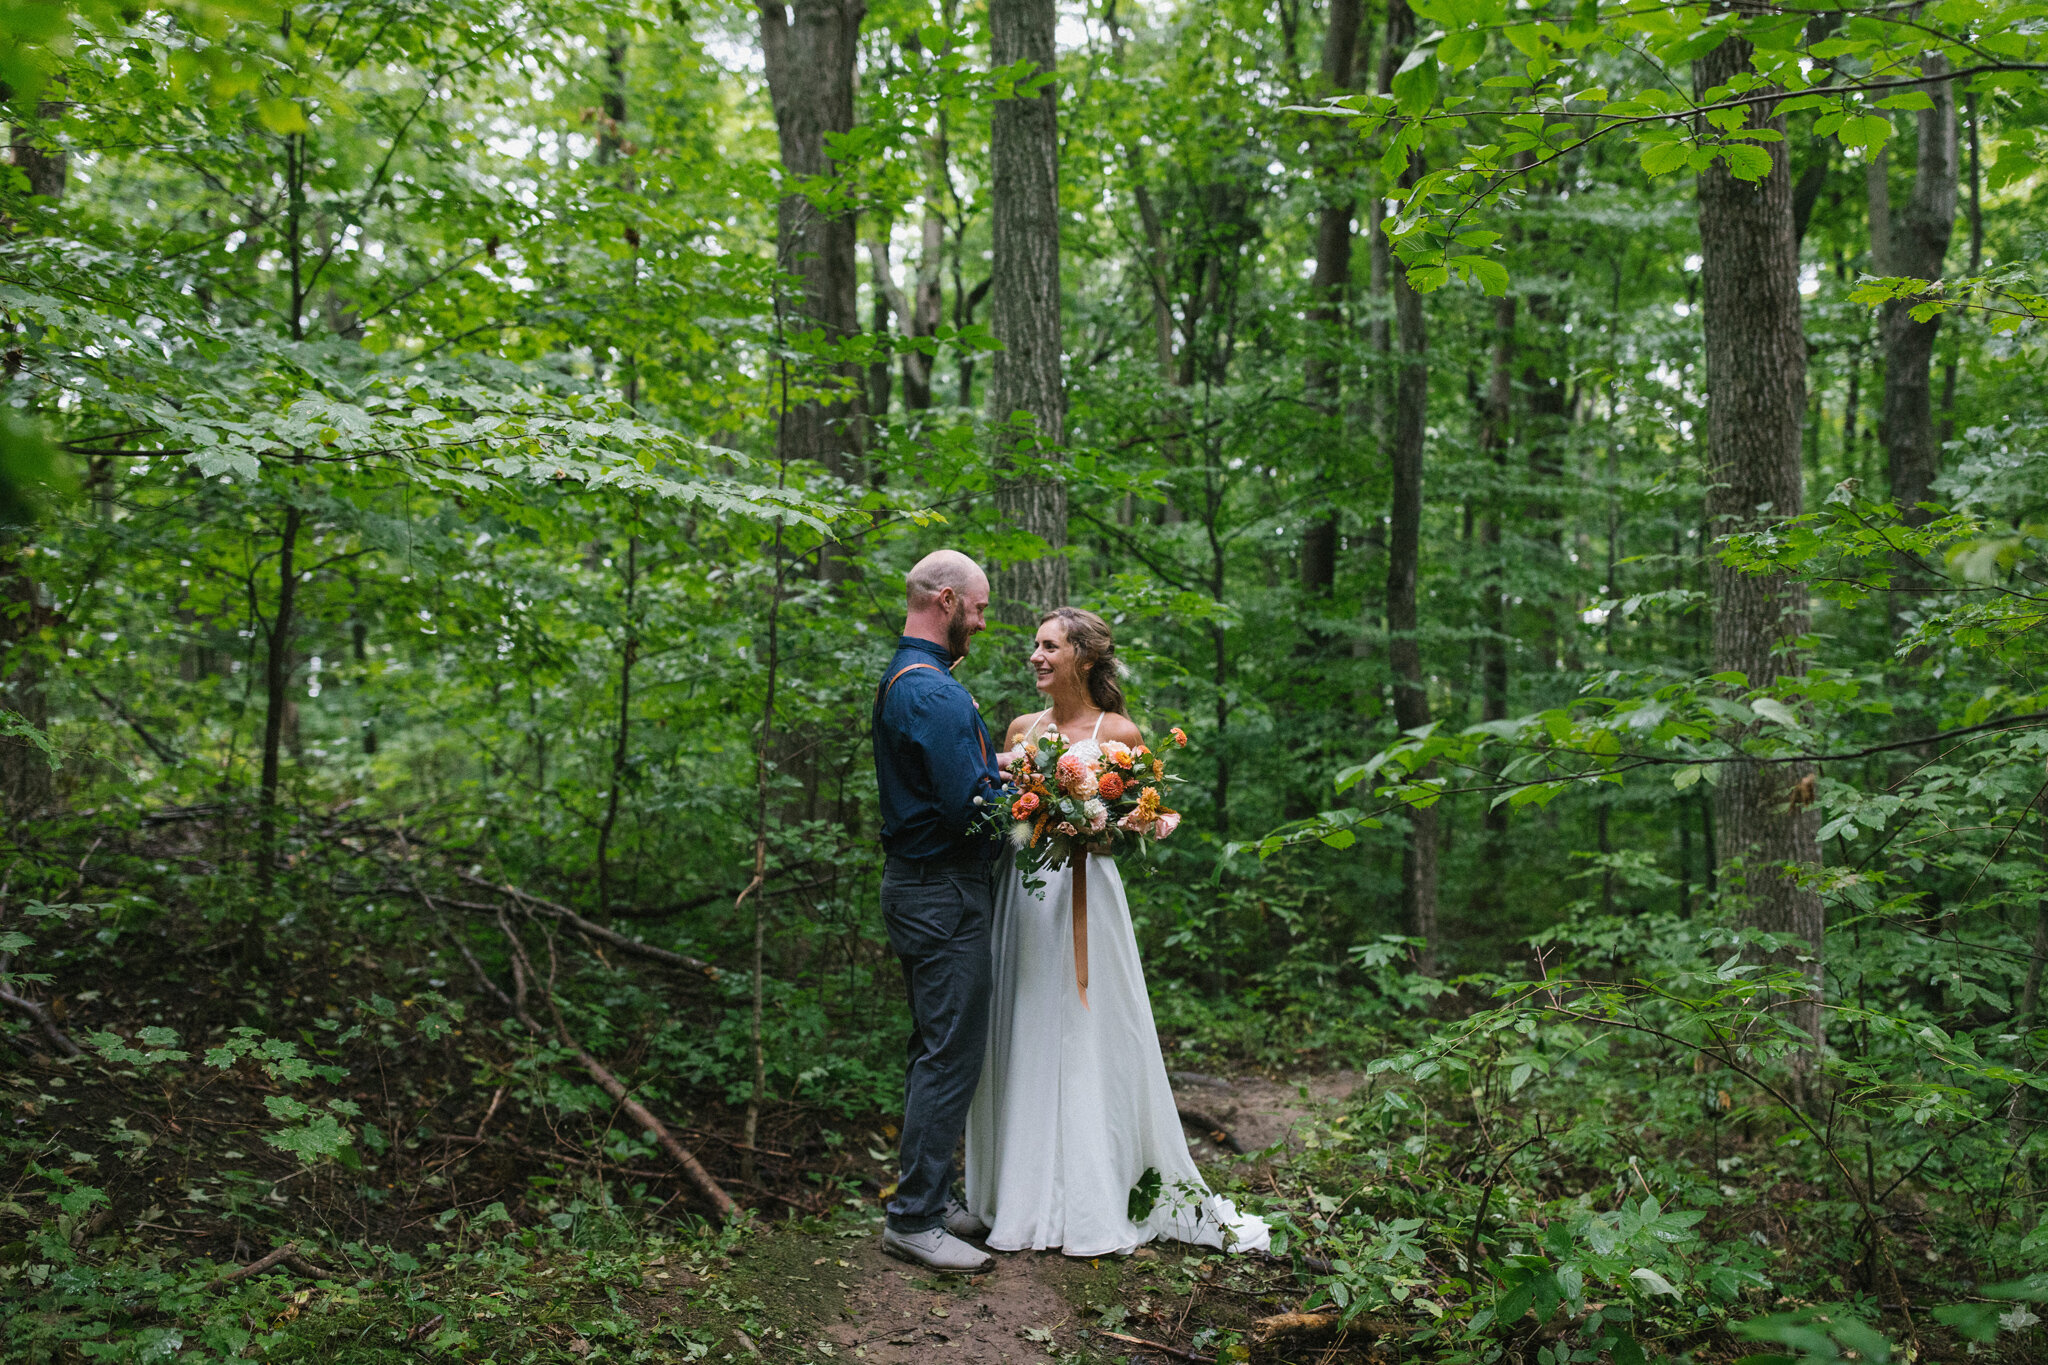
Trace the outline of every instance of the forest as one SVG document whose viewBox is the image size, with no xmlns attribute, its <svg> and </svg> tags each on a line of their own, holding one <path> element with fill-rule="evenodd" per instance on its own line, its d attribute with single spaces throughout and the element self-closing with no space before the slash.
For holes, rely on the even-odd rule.
<svg viewBox="0 0 2048 1365">
<path fill-rule="evenodd" d="M 2048 1360 L 2048 689 L 2048 4 L 2037 0 L 666 0 L 5 0 L 0 20 L 0 1006 L 0 1357 L 27 1362 L 398 1361 L 1753 1362 Z M 883 928 L 870 713 L 916 559 L 944 546 L 993 566 L 992 624 L 958 672 L 996 729 L 1038 704 L 1024 662 L 1040 609 L 1071 602 L 1112 622 L 1137 725 L 1185 731 L 1180 833 L 1127 878 L 1180 1117 L 1213 1184 L 1275 1227 L 1271 1254 L 1014 1255 L 971 1283 L 912 1277 L 874 1255 L 903 1109 L 904 980 Z"/>
</svg>

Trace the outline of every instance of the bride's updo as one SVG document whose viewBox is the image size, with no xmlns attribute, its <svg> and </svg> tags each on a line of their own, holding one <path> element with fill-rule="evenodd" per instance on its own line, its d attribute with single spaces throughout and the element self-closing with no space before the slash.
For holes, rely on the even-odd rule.
<svg viewBox="0 0 2048 1365">
<path fill-rule="evenodd" d="M 1116 658 L 1113 634 L 1110 625 L 1097 613 L 1070 606 L 1060 606 L 1042 614 L 1039 625 L 1055 619 L 1062 623 L 1067 641 L 1074 647 L 1091 704 L 1105 712 L 1123 715 L 1126 704 L 1120 681 L 1121 666 Z"/>
</svg>

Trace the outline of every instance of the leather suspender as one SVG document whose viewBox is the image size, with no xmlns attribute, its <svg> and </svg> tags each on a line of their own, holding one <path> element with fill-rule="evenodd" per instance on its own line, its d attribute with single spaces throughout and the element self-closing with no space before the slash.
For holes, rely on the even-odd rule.
<svg viewBox="0 0 2048 1365">
<path fill-rule="evenodd" d="M 884 702 L 898 680 L 908 672 L 918 669 L 931 669 L 935 671 L 946 672 L 933 664 L 921 662 L 908 665 L 892 676 L 884 686 L 881 697 Z M 978 723 L 975 727 L 977 740 L 985 763 L 989 760 L 985 727 Z"/>
<path fill-rule="evenodd" d="M 918 669 L 932 669 L 936 671 L 941 671 L 937 665 L 919 662 L 908 665 L 891 677 L 885 685 L 882 693 L 884 700 L 889 692 L 900 678 L 909 672 Z"/>
</svg>

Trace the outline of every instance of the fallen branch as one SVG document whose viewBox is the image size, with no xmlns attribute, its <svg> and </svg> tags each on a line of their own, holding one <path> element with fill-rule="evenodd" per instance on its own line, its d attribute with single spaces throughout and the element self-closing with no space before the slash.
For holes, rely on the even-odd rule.
<svg viewBox="0 0 2048 1365">
<path fill-rule="evenodd" d="M 1201 1131 L 1216 1145 L 1238 1154 L 1243 1154 L 1245 1149 L 1239 1141 L 1222 1122 L 1201 1111 L 1180 1107 L 1177 1112 L 1182 1122 Z"/>
<path fill-rule="evenodd" d="M 287 1268 L 306 1278 L 338 1280 L 343 1277 L 344 1272 L 310 1261 L 300 1255 L 289 1255 L 284 1258 L 283 1263 Z"/>
<path fill-rule="evenodd" d="M 1094 1336 L 1113 1339 L 1141 1349 L 1152 1351 L 1196 1365 L 1214 1365 L 1215 1357 L 1203 1355 L 1189 1350 L 1109 1330 L 1098 1329 Z"/>
<path fill-rule="evenodd" d="M 57 1024 L 45 1005 L 14 993 L 6 975 L 12 955 L 0 954 L 0 1004 L 4 1004 L 34 1023 L 55 1048 L 65 1057 L 79 1057 L 82 1051 Z"/>
<path fill-rule="evenodd" d="M 733 1200 L 702 1165 L 649 1110 L 632 1098 L 628 1090 L 609 1069 L 579 1044 L 569 1032 L 551 988 L 546 997 L 555 1025 L 553 1032 L 559 1044 L 574 1055 L 587 1072 L 636 1124 L 653 1134 L 658 1144 L 680 1166 L 723 1223 L 737 1215 L 739 1209 Z M 546 1034 L 525 1008 L 525 977 L 535 974 L 521 942 L 500 914 L 500 922 L 514 953 L 515 1009 L 520 1021 L 538 1037 Z"/>
<path fill-rule="evenodd" d="M 1283 1336 L 1302 1336 L 1320 1334 L 1333 1330 L 1340 1322 L 1336 1314 L 1289 1312 L 1258 1319 L 1252 1323 L 1257 1341 L 1264 1342 Z"/>
<path fill-rule="evenodd" d="M 268 1271 L 296 1256 L 299 1244 L 295 1241 L 283 1244 L 255 1262 L 226 1271 L 217 1276 L 212 1283 L 216 1287 L 236 1282 Z"/>
<path fill-rule="evenodd" d="M 646 943 L 584 918 L 566 906 L 533 895 L 514 886 L 495 883 L 458 871 L 458 879 L 512 898 L 523 907 L 539 911 L 574 927 L 579 931 L 633 954 L 698 972 L 714 980 L 721 976 L 721 969 L 700 959 Z M 436 897 L 441 903 L 480 913 L 496 913 L 499 907 Z"/>
</svg>

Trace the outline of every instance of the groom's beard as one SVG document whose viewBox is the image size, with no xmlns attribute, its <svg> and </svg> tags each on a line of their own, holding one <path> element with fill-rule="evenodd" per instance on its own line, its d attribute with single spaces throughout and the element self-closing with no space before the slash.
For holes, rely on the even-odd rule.
<svg viewBox="0 0 2048 1365">
<path fill-rule="evenodd" d="M 956 605 L 955 611 L 947 626 L 947 647 L 950 655 L 956 661 L 964 657 L 969 651 L 971 633 L 968 628 L 964 603 Z"/>
</svg>

